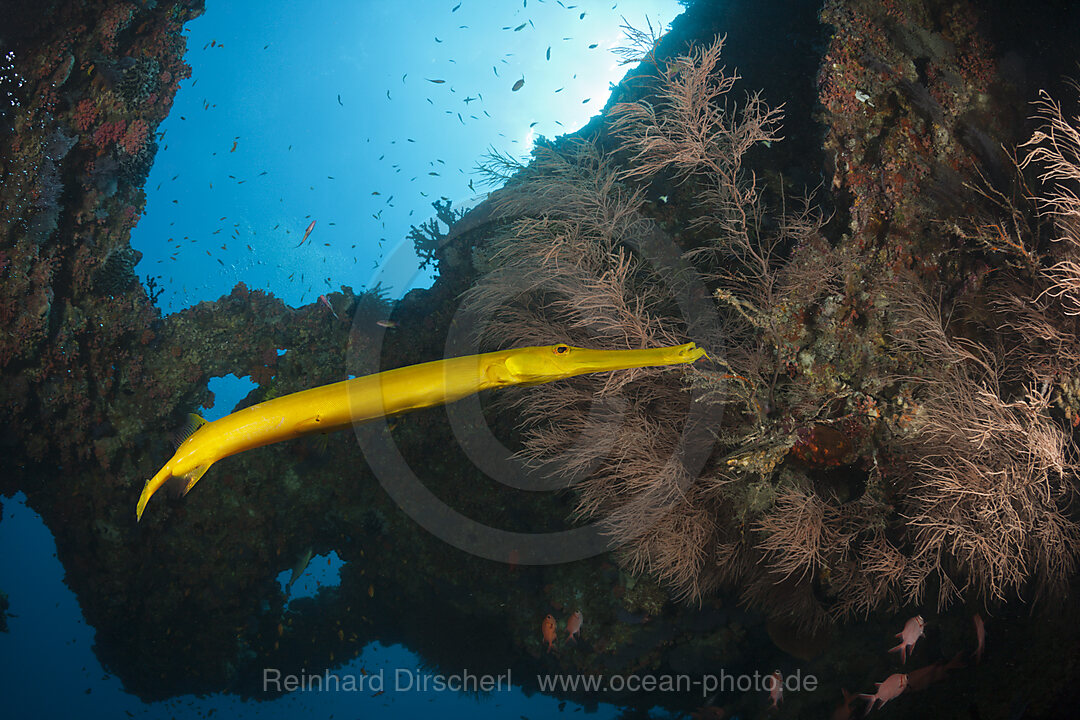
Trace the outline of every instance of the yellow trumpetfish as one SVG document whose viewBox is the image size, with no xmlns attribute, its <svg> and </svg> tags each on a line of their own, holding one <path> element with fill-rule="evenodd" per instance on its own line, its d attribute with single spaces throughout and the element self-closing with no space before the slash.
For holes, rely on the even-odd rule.
<svg viewBox="0 0 1080 720">
<path fill-rule="evenodd" d="M 194 415 L 190 435 L 180 443 L 173 457 L 144 486 L 135 511 L 139 520 L 151 496 L 172 477 L 187 481 L 182 494 L 189 492 L 215 461 L 247 450 L 310 434 L 344 429 L 355 423 L 451 402 L 486 389 L 515 385 L 540 384 L 583 374 L 633 368 L 691 363 L 706 354 L 692 342 L 677 346 L 637 350 L 591 350 L 561 344 L 504 350 L 412 365 L 305 390 L 262 402 L 209 423 Z"/>
</svg>

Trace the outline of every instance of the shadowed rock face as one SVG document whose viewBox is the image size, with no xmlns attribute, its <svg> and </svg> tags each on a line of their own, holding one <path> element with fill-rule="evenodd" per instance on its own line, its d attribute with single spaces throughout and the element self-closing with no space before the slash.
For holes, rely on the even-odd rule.
<svg viewBox="0 0 1080 720">
<path fill-rule="evenodd" d="M 96 634 L 99 657 L 129 690 L 148 700 L 216 690 L 260 697 L 263 667 L 293 672 L 339 666 L 373 640 L 404 643 L 441 672 L 505 673 L 532 686 L 537 671 L 706 673 L 763 670 L 788 661 L 768 642 L 764 617 L 739 611 L 721 590 L 690 607 L 670 601 L 666 587 L 619 569 L 607 555 L 557 566 L 531 567 L 478 559 L 436 539 L 398 507 L 381 487 L 399 478 L 372 473 L 352 432 L 279 444 L 222 461 L 182 500 L 153 499 L 141 524 L 133 516 L 140 487 L 171 454 L 170 435 L 192 408 L 211 403 L 207 380 L 231 373 L 250 376 L 260 385 L 241 405 L 346 377 L 441 357 L 461 293 L 477 280 L 476 258 L 500 225 L 484 202 L 440 240 L 440 279 L 430 291 L 414 291 L 392 309 L 399 328 L 388 333 L 374 323 L 391 312 L 382 297 L 345 288 L 328 296 L 341 322 L 316 304 L 293 310 L 271 295 L 239 285 L 229 295 L 164 318 L 134 276 L 129 234 L 143 208 L 142 183 L 154 152 L 153 131 L 168 112 L 185 68 L 182 24 L 202 13 L 202 1 L 94 5 L 59 1 L 17 6 L 4 33 L 25 86 L 0 78 L 20 99 L 0 133 L 0 373 L 0 403 L 8 419 L 0 436 L 0 492 L 23 491 L 54 533 L 67 580 Z M 810 10 L 774 2 L 724 8 L 694 4 L 664 43 L 668 54 L 728 32 L 726 58 L 777 103 L 787 101 L 786 142 L 777 146 L 784 175 L 815 184 L 822 169 L 841 223 L 827 231 L 832 243 L 891 258 L 950 288 L 966 282 L 971 265 L 922 266 L 938 216 L 956 210 L 956 190 L 988 149 L 1020 139 L 1020 115 L 989 112 L 983 98 L 962 93 L 994 71 L 993 55 L 968 37 L 949 37 L 958 20 L 941 20 L 934 2 L 903 21 L 861 2 L 828 4 L 835 63 L 815 77 L 825 39 Z M 360 429 L 366 447 L 387 433 L 408 465 L 437 497 L 474 520 L 521 533 L 569 528 L 575 501 L 570 493 L 521 493 L 498 484 L 474 466 L 440 408 L 397 418 L 391 429 Z M 866 668 L 881 663 L 877 640 L 895 633 L 891 614 L 838 628 L 817 662 L 830 673 L 821 696 L 788 699 L 810 713 L 828 712 L 841 684 L 854 687 L 865 679 L 838 678 L 837 657 Z M 309 549 L 342 557 L 341 585 L 287 606 L 275 579 Z M 579 644 L 556 655 L 544 653 L 539 621 L 552 612 L 563 622 L 579 608 L 586 618 Z M 968 44 L 963 66 L 937 68 L 950 93 L 923 76 L 890 75 L 896 68 L 948 62 L 941 39 Z M 1034 638 L 1009 649 L 1014 660 L 1044 657 L 1069 636 L 1032 626 L 1012 636 Z M 662 694 L 576 696 L 579 701 L 694 707 L 697 699 Z M 519 446 L 513 411 L 485 408 L 485 425 L 512 450 Z M 969 621 L 960 609 L 936 621 L 958 636 Z M 820 485 L 866 486 L 830 471 L 811 478 Z M 915 122 L 943 125 L 944 145 L 933 146 Z M 890 118 L 867 112 L 862 95 L 888 101 Z M 607 125 L 599 119 L 581 132 L 611 146 Z M 656 216 L 678 228 L 688 219 L 656 202 Z M 853 340 L 838 352 L 862 373 L 884 372 L 856 362 Z M 628 81 L 614 93 L 624 103 L 641 97 L 640 85 Z M 1041 676 L 1047 687 L 1030 691 L 1054 694 L 1054 678 Z M 876 54 L 852 54 L 858 43 L 871 44 Z M 809 120 L 816 102 L 821 125 Z"/>
</svg>

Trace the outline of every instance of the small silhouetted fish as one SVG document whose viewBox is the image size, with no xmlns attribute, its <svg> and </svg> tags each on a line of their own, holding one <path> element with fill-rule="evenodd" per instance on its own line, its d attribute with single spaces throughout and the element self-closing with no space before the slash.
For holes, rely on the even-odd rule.
<svg viewBox="0 0 1080 720">
<path fill-rule="evenodd" d="M 597 43 L 593 43 L 588 46 L 588 49 L 594 49 L 598 47 L 598 45 Z"/>
<path fill-rule="evenodd" d="M 343 106 L 343 104 L 339 93 L 337 96 L 337 101 L 339 105 Z"/>
<path fill-rule="evenodd" d="M 523 23 L 513 29 L 515 32 L 519 31 L 526 27 L 527 23 Z"/>
<path fill-rule="evenodd" d="M 453 7 L 451 11 L 452 13 L 457 11 L 461 6 L 461 3 L 459 3 Z"/>
<path fill-rule="evenodd" d="M 550 60 L 551 51 L 551 47 L 550 46 L 547 48 L 546 55 L 546 60 Z"/>
<path fill-rule="evenodd" d="M 442 84 L 446 82 L 444 79 L 426 79 L 430 82 L 436 84 Z"/>
<path fill-rule="evenodd" d="M 517 80 L 512 87 L 512 91 L 515 92 L 519 90 L 524 86 L 525 82 L 524 78 Z"/>
</svg>

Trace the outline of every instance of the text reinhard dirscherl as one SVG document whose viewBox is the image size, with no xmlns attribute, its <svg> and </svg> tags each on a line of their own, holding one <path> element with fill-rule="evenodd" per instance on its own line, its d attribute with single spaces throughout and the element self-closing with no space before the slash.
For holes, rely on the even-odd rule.
<svg viewBox="0 0 1080 720">
<path fill-rule="evenodd" d="M 392 674 L 382 669 L 360 674 L 324 672 L 320 674 L 284 673 L 278 668 L 263 668 L 263 692 L 370 692 L 378 694 L 385 692 L 441 692 L 488 693 L 512 690 L 511 670 L 501 674 L 476 674 L 467 670 L 453 674 L 435 674 L 408 668 L 396 668 Z M 703 697 L 716 692 L 770 692 L 774 678 L 768 673 L 731 674 L 722 670 L 717 674 L 707 674 L 697 678 L 684 674 L 666 675 L 639 674 L 629 675 L 545 674 L 535 676 L 541 692 L 563 691 L 580 692 L 700 692 Z M 782 686 L 785 692 L 813 691 L 817 689 L 817 677 L 797 671 L 782 678 Z"/>
<path fill-rule="evenodd" d="M 386 691 L 403 692 L 439 692 L 448 690 L 453 692 L 482 693 L 509 691 L 511 687 L 510 669 L 500 675 L 485 674 L 478 675 L 468 671 L 448 675 L 427 673 L 414 669 L 396 668 L 391 676 L 382 669 L 363 674 L 343 673 L 331 673 L 328 669 L 321 674 L 287 674 L 276 668 L 263 668 L 263 692 L 373 692 L 378 693 Z"/>
</svg>

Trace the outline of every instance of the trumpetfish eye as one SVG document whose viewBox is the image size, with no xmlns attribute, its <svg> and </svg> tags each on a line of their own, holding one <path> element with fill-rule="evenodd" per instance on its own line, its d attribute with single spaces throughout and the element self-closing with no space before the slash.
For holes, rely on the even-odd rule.
<svg viewBox="0 0 1080 720">
<path fill-rule="evenodd" d="M 569 352 L 570 347 L 564 344 L 559 344 L 554 347 L 554 352 L 557 354 L 564 354 Z"/>
</svg>

